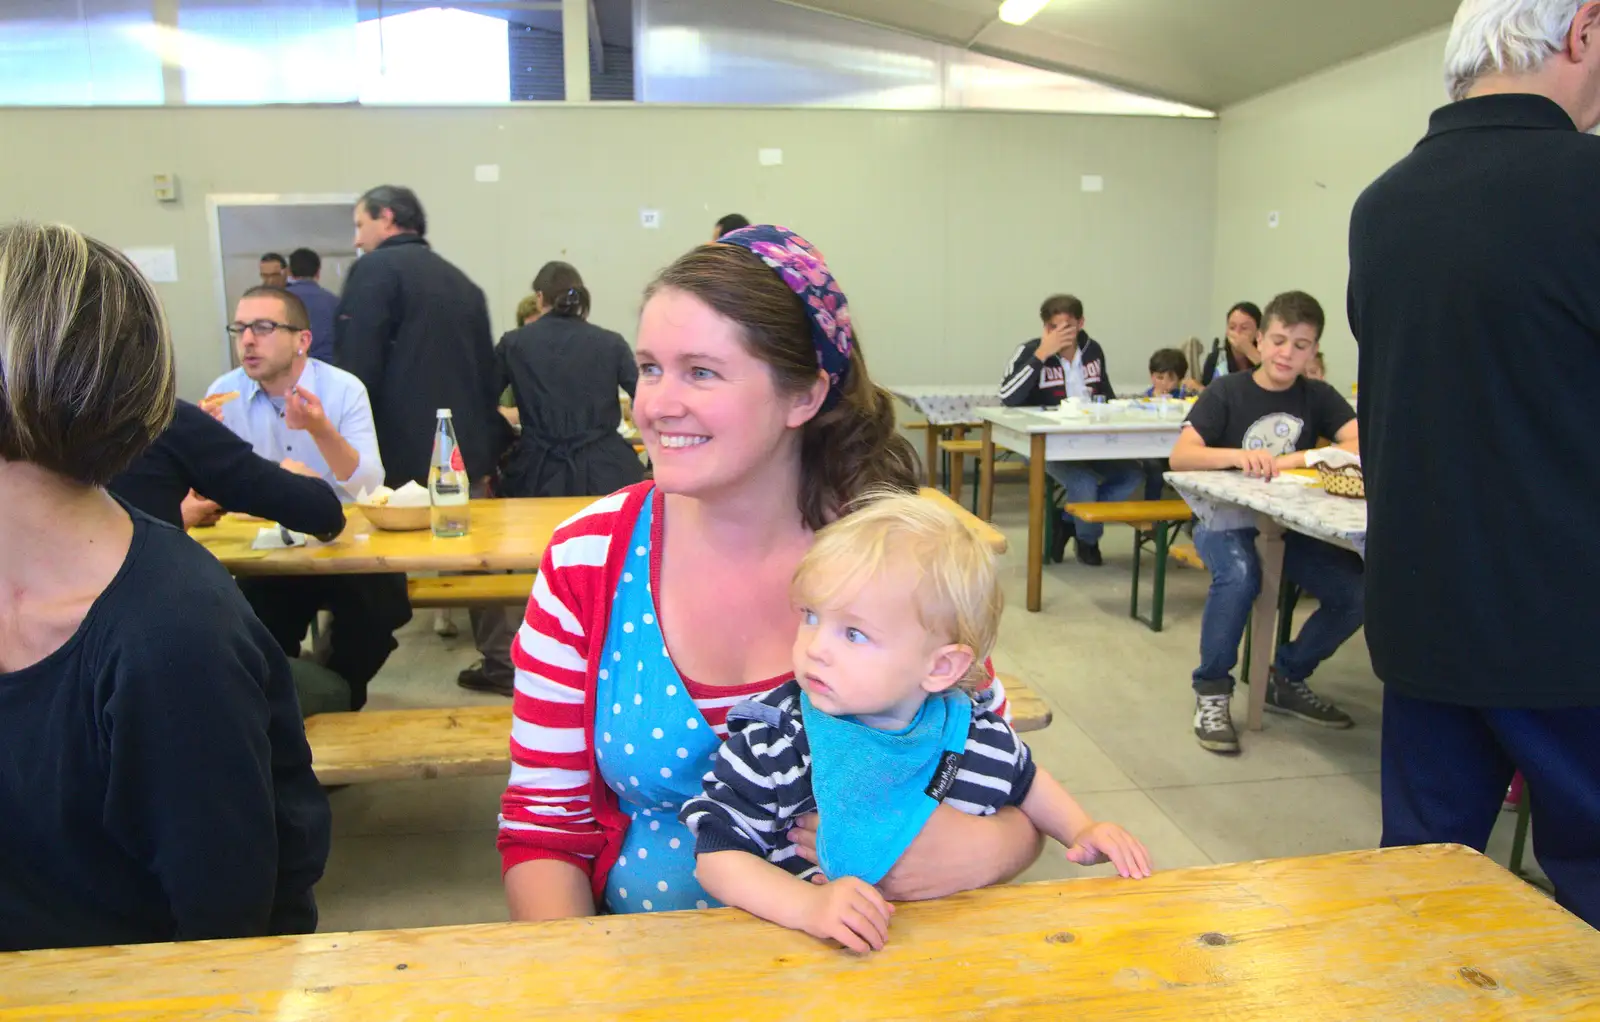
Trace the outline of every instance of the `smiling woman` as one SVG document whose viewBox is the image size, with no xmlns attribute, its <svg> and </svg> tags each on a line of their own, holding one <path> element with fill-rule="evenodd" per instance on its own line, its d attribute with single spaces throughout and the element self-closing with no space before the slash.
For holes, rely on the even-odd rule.
<svg viewBox="0 0 1600 1022">
<path fill-rule="evenodd" d="M 844 294 L 814 247 L 788 230 L 763 225 L 737 231 L 678 259 L 648 288 L 638 336 L 639 383 L 633 413 L 656 468 L 656 479 L 605 498 L 555 532 L 512 655 L 518 667 L 510 783 L 503 799 L 500 836 L 508 900 L 515 919 L 705 907 L 715 901 L 694 880 L 694 840 L 677 818 L 725 736 L 728 708 L 789 678 L 799 615 L 788 599 L 790 582 L 815 533 L 870 487 L 914 491 L 915 456 L 894 430 L 889 397 L 869 379 Z M 1024 868 L 1038 849 L 1035 831 L 1019 813 L 950 823 L 941 812 L 883 885 L 895 897 L 936 896 L 994 881 Z M 980 849 L 971 858 L 952 851 L 951 844 Z"/>
</svg>

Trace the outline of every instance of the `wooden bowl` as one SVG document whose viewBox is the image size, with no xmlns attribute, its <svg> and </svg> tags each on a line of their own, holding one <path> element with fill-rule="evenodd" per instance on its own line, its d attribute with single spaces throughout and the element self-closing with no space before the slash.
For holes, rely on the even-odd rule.
<svg viewBox="0 0 1600 1022">
<path fill-rule="evenodd" d="M 368 521 L 377 529 L 385 531 L 419 531 L 431 528 L 431 510 L 430 506 L 408 507 L 394 507 L 383 505 L 359 504 L 359 508 Z"/>
</svg>

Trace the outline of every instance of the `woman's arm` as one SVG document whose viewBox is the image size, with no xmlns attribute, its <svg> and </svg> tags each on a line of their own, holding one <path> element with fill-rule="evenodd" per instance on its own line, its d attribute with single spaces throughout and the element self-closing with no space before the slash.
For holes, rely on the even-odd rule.
<svg viewBox="0 0 1600 1022">
<path fill-rule="evenodd" d="M 564 918 L 593 916 L 596 910 L 589 876 L 580 868 L 567 862 L 554 859 L 535 859 L 521 862 L 507 871 L 503 878 L 511 919 L 521 921 L 540 921 Z"/>
<path fill-rule="evenodd" d="M 605 838 L 594 815 L 592 774 L 587 724 L 586 673 L 590 639 L 582 630 L 591 617 L 580 594 L 598 591 L 600 566 L 589 563 L 557 567 L 573 554 L 564 545 L 574 539 L 559 531 L 547 549 L 530 596 L 524 624 L 511 646 L 516 688 L 510 744 L 512 768 L 502 800 L 498 845 L 502 859 L 507 900 L 512 919 L 547 919 L 593 914 L 596 908 L 590 886 L 594 858 L 605 848 Z M 576 572 L 594 573 L 587 586 L 570 575 Z M 596 558 L 603 565 L 603 549 Z"/>
</svg>

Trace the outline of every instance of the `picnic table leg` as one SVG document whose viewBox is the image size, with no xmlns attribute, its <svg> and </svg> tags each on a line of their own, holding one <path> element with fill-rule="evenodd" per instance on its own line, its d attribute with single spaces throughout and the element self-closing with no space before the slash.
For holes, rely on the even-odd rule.
<svg viewBox="0 0 1600 1022">
<path fill-rule="evenodd" d="M 1252 635 L 1261 641 L 1252 642 L 1247 666 L 1249 686 L 1247 726 L 1249 730 L 1261 730 L 1268 674 L 1275 651 L 1271 638 L 1275 633 L 1275 618 L 1278 608 L 1284 552 L 1283 527 L 1264 515 L 1259 517 L 1256 543 L 1261 575 L 1261 587 L 1252 611 Z"/>
<path fill-rule="evenodd" d="M 939 453 L 938 442 L 941 432 L 941 428 L 929 419 L 925 433 L 925 456 L 926 484 L 931 489 L 938 487 L 937 466 Z"/>
<path fill-rule="evenodd" d="M 964 468 L 965 455 L 954 451 L 950 456 L 949 495 L 956 504 L 961 505 L 964 480 Z"/>
<path fill-rule="evenodd" d="M 994 466 L 994 447 L 992 433 L 992 424 L 986 421 L 982 427 L 982 448 L 979 464 L 980 477 L 979 488 L 979 507 L 977 512 L 984 521 L 992 521 L 993 511 Z"/>
<path fill-rule="evenodd" d="M 1034 434 L 1031 439 L 1029 465 L 1028 553 L 1027 608 L 1030 612 L 1038 612 L 1041 607 L 1042 574 L 1045 510 L 1045 434 Z"/>
</svg>

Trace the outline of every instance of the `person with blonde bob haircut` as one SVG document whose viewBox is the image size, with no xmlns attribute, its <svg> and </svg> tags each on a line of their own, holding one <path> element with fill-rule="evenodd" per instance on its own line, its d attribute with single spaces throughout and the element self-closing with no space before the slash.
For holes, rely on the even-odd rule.
<svg viewBox="0 0 1600 1022">
<path fill-rule="evenodd" d="M 796 571 L 791 594 L 802 618 L 793 649 L 794 679 L 728 711 L 729 734 L 704 781 L 704 794 L 685 802 L 679 816 L 694 834 L 698 881 L 720 902 L 861 952 L 883 948 L 894 909 L 876 887 L 940 804 L 977 817 L 1018 806 L 1039 830 L 1065 844 L 1067 859 L 1083 865 L 1112 861 L 1123 877 L 1145 877 L 1150 870 L 1147 850 L 1120 826 L 1094 821 L 1063 788 L 1034 762 L 1028 748 L 984 700 L 985 658 L 995 641 L 1003 605 L 992 552 L 950 512 L 915 495 L 873 489 L 841 520 L 823 529 Z M 818 863 L 807 861 L 790 835 L 796 818 L 819 812 Z"/>
<path fill-rule="evenodd" d="M 129 508 L 104 487 L 161 433 L 174 412 L 175 390 L 171 344 L 158 298 L 138 271 L 118 252 L 65 226 L 0 225 L 0 528 L 9 539 L 0 550 L 0 814 L 0 950 L 231 937 L 312 931 L 317 921 L 311 886 L 320 878 L 328 851 L 329 806 L 314 776 L 287 661 L 220 564 L 179 530 Z"/>
<path fill-rule="evenodd" d="M 1382 680 L 1382 844 L 1455 843 L 1484 850 L 1514 774 L 1526 779 L 1535 854 L 1560 903 L 1594 927 L 1600 923 L 1600 679 L 1585 639 L 1596 621 L 1593 581 L 1600 573 L 1600 541 L 1581 513 L 1600 499 L 1600 450 L 1594 443 L 1591 385 L 1600 372 L 1600 210 L 1594 199 L 1600 155 L 1600 3 L 1595 0 L 1466 0 L 1459 5 L 1445 50 L 1444 73 L 1452 102 L 1434 111 L 1417 146 L 1364 190 L 1351 211 L 1347 316 L 1359 349 L 1359 436 L 1367 502 L 1365 636 L 1375 674 Z M 1469 463 L 1495 466 L 1489 481 L 1442 452 L 1474 452 Z"/>
</svg>

